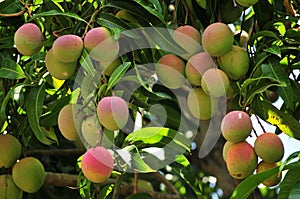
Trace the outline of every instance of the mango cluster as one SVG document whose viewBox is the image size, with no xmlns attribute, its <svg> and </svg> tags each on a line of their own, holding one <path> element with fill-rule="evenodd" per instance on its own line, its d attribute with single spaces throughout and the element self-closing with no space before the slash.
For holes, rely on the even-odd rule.
<svg viewBox="0 0 300 199">
<path fill-rule="evenodd" d="M 253 174 L 254 170 L 258 173 L 268 170 L 277 166 L 277 164 L 283 157 L 284 153 L 284 149 L 283 144 L 281 140 L 276 134 L 272 133 L 265 133 L 258 136 L 255 141 L 254 147 L 247 142 L 246 139 L 250 134 L 252 130 L 252 124 L 251 120 L 249 116 L 246 112 L 236 110 L 230 112 L 226 114 L 222 121 L 221 125 L 221 129 L 223 137 L 227 140 L 223 148 L 223 157 L 226 163 L 229 173 L 233 178 L 238 179 L 243 179 Z M 281 179 L 281 174 L 277 174 L 265 180 L 263 184 L 267 186 L 273 186 L 279 183 Z M 258 165 L 258 158 L 262 159 Z"/>
<path fill-rule="evenodd" d="M 234 45 L 234 34 L 226 23 L 217 22 L 209 25 L 200 36 L 200 31 L 189 25 L 179 26 L 173 33 L 173 40 L 186 52 L 178 56 L 171 53 L 164 54 L 155 65 L 156 72 L 158 79 L 162 84 L 171 89 L 180 89 L 187 81 L 192 87 L 187 97 L 187 104 L 190 111 L 193 116 L 201 120 L 209 120 L 216 112 L 219 98 L 226 95 L 230 87 L 230 82 L 239 80 L 245 76 L 249 69 L 249 59 L 247 51 L 242 47 Z"/>
<path fill-rule="evenodd" d="M 2 134 L 0 137 L 0 168 L 10 168 L 12 172 L 10 174 L 6 174 L 0 175 L 0 185 L 1 189 L 0 194 L 0 198 L 18 199 L 22 198 L 23 192 L 32 193 L 36 192 L 40 189 L 44 182 L 45 177 L 45 173 L 44 168 L 42 164 L 38 159 L 31 157 L 26 157 L 19 160 L 21 153 L 22 146 L 18 139 L 13 136 L 9 134 Z"/>
<path fill-rule="evenodd" d="M 79 132 L 81 134 L 83 139 L 88 145 L 90 147 L 83 156 L 81 164 L 82 171 L 86 178 L 95 183 L 101 183 L 107 180 L 110 176 L 114 167 L 114 160 L 109 150 L 102 146 L 104 138 L 103 133 L 106 129 L 112 133 L 123 128 L 126 125 L 129 118 L 129 111 L 127 103 L 121 97 L 115 96 L 105 96 L 98 102 L 95 115 L 88 115 L 81 121 L 81 128 L 76 128 L 75 118 L 77 114 L 75 105 L 68 104 L 63 107 L 59 113 L 58 118 L 58 127 L 64 137 L 69 140 L 74 141 L 78 139 Z"/>
</svg>

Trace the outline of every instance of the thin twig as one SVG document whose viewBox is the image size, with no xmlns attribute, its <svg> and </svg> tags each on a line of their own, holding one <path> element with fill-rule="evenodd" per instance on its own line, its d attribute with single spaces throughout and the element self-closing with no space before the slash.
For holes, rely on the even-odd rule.
<svg viewBox="0 0 300 199">
<path fill-rule="evenodd" d="M 117 175 L 114 189 L 112 199 L 117 199 L 119 198 L 121 185 L 122 179 L 122 175 Z"/>
<path fill-rule="evenodd" d="M 138 193 L 138 179 L 139 181 L 138 176 L 138 172 L 134 171 L 134 190 L 133 192 L 134 194 Z"/>
<path fill-rule="evenodd" d="M 264 133 L 266 133 L 266 131 L 261 122 L 259 118 L 256 114 L 254 114 L 258 122 Z"/>
<path fill-rule="evenodd" d="M 12 13 L 8 14 L 0 13 L 0 17 L 14 17 L 23 15 L 25 13 L 26 9 L 24 9 L 16 13 Z"/>
</svg>

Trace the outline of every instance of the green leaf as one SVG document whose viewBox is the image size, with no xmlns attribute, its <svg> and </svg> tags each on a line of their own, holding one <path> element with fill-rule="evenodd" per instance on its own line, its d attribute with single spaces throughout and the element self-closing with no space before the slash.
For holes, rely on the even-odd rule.
<svg viewBox="0 0 300 199">
<path fill-rule="evenodd" d="M 0 76 L 1 78 L 14 79 L 19 79 L 26 78 L 25 74 L 20 65 L 17 64 L 17 63 L 10 59 L 4 59 L 1 65 L 0 72 Z"/>
<path fill-rule="evenodd" d="M 278 173 L 280 168 L 279 166 L 272 169 L 256 174 L 250 176 L 241 182 L 236 188 L 233 193 L 231 197 L 231 199 L 246 199 L 259 184 L 268 178 Z M 284 170 L 289 169 L 294 169 L 299 171 L 300 163 L 300 162 L 296 162 L 285 166 L 284 169 Z"/>
<path fill-rule="evenodd" d="M 116 150 L 116 151 L 122 159 L 123 156 L 121 155 L 124 154 L 124 150 L 125 151 L 130 153 L 130 161 L 128 161 L 128 155 L 125 156 L 127 161 L 126 162 L 128 167 L 130 167 L 127 169 L 131 169 L 138 172 L 144 173 L 155 172 L 155 170 L 154 170 L 147 164 L 145 162 L 142 158 L 136 146 L 134 145 L 130 145 L 118 150 Z"/>
<path fill-rule="evenodd" d="M 270 48 L 264 49 L 264 51 L 275 55 L 281 58 L 281 52 L 280 48 L 276 45 L 272 45 Z"/>
<path fill-rule="evenodd" d="M 60 12 L 56 10 L 52 10 L 48 11 L 40 13 L 33 15 L 33 17 L 32 17 L 27 21 L 32 21 L 38 18 L 50 16 L 64 16 L 69 18 L 73 18 L 79 21 L 81 21 L 87 24 L 88 24 L 88 22 L 81 18 L 81 17 L 74 13 L 68 12 Z"/>
<path fill-rule="evenodd" d="M 89 57 L 89 53 L 84 49 L 81 57 L 80 58 L 79 63 L 80 61 L 80 65 L 87 74 L 93 74 L 95 73 L 95 69 L 92 62 L 91 58 Z"/>
<path fill-rule="evenodd" d="M 251 36 L 248 42 L 248 44 L 252 46 L 254 43 L 254 41 L 262 37 L 268 37 L 273 38 L 277 40 L 279 39 L 277 35 L 273 32 L 272 31 L 264 30 L 265 31 L 260 31 L 256 33 Z"/>
<path fill-rule="evenodd" d="M 281 82 L 271 77 L 259 77 L 255 78 L 250 78 L 244 81 L 242 85 L 241 86 L 241 93 L 244 94 L 244 103 L 243 101 L 244 106 L 251 104 L 253 100 L 257 95 L 262 93 L 266 91 L 268 88 L 273 87 L 284 87 L 286 86 L 285 82 Z"/>
<path fill-rule="evenodd" d="M 8 14 L 13 13 L 15 13 L 19 11 L 23 8 L 19 2 L 20 1 L 10 0 L 5 0 L 0 3 L 0 13 Z"/>
<path fill-rule="evenodd" d="M 126 62 L 122 64 L 112 73 L 112 74 L 109 80 L 108 81 L 108 86 L 106 90 L 107 91 L 108 91 L 116 85 L 121 79 L 126 72 L 129 67 L 131 66 L 131 62 Z"/>
<path fill-rule="evenodd" d="M 299 182 L 295 185 L 294 186 L 290 193 L 289 198 L 290 199 L 299 199 L 300 197 L 300 183 Z"/>
<path fill-rule="evenodd" d="M 124 34 L 125 35 L 129 37 L 137 39 L 139 38 L 139 34 L 136 33 L 131 26 L 126 23 L 122 20 L 109 13 L 102 13 L 97 20 L 98 23 L 103 26 L 110 28 L 117 28 L 121 30 Z M 127 31 L 127 30 L 131 30 L 132 31 Z"/>
<path fill-rule="evenodd" d="M 281 111 L 279 110 L 269 102 L 260 99 L 256 99 L 252 105 L 252 107 L 255 113 L 260 117 L 266 121 L 273 125 L 276 125 L 281 131 L 289 136 L 294 138 L 300 140 L 300 124 L 293 116 L 286 112 Z"/>
<path fill-rule="evenodd" d="M 115 185 L 114 184 L 110 184 L 108 185 L 107 185 L 102 188 L 101 189 L 99 195 L 98 193 L 98 198 L 105 199 L 106 199 L 108 195 L 110 195 L 113 191 L 113 189 Z"/>
<path fill-rule="evenodd" d="M 300 177 L 299 167 L 293 169 L 288 171 L 285 176 L 285 177 L 280 186 L 280 190 L 278 195 L 278 199 L 284 199 L 289 198 L 289 196 L 293 188 Z"/>
<path fill-rule="evenodd" d="M 42 108 L 44 100 L 45 94 L 45 83 L 42 84 L 42 85 L 31 88 L 27 97 L 26 102 L 26 110 L 28 118 L 29 123 L 32 130 L 37 139 L 42 143 L 48 145 L 55 143 L 53 140 L 47 138 L 40 126 L 39 121 L 40 118 L 42 113 Z"/>
<path fill-rule="evenodd" d="M 150 194 L 146 193 L 139 193 L 126 197 L 126 199 L 152 199 L 152 196 Z"/>
<path fill-rule="evenodd" d="M 273 78 L 280 82 L 283 82 L 287 85 L 284 87 L 280 87 L 278 90 L 279 95 L 282 97 L 287 107 L 293 110 L 294 108 L 294 99 L 293 90 L 290 81 L 289 76 L 288 78 L 287 74 L 282 68 L 279 62 L 279 59 L 274 59 L 274 57 L 271 57 L 269 60 L 268 64 L 262 64 L 261 68 L 264 75 L 265 76 Z"/>
</svg>

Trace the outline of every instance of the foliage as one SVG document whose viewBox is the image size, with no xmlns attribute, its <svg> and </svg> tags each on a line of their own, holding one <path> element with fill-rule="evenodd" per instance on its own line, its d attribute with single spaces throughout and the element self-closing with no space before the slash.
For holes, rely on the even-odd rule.
<svg viewBox="0 0 300 199">
<path fill-rule="evenodd" d="M 79 174 L 77 187 L 71 189 L 52 186 L 45 186 L 36 194 L 24 194 L 24 198 L 40 198 L 46 195 L 50 198 L 116 198 L 116 194 L 123 194 L 131 198 L 151 198 L 150 194 L 140 193 L 134 195 L 117 193 L 122 181 L 132 185 L 136 175 L 125 171 L 142 173 L 138 176 L 149 180 L 156 192 L 165 193 L 171 188 L 161 184 L 173 187 L 179 194 L 189 198 L 209 198 L 213 194 L 218 193 L 218 186 L 202 180 L 212 174 L 201 171 L 190 163 L 190 154 L 194 152 L 192 147 L 193 139 L 201 128 L 196 120 L 189 117 L 178 96 L 184 96 L 188 93 L 183 89 L 178 95 L 161 84 L 156 84 L 153 77 L 154 65 L 161 56 L 171 51 L 181 54 L 183 50 L 172 38 L 168 31 L 184 24 L 189 24 L 197 28 L 201 33 L 211 23 L 220 20 L 218 7 L 220 0 L 184 0 L 180 1 L 136 0 L 132 1 L 114 0 L 26 0 L 22 1 L 6 0 L 0 2 L 0 133 L 8 133 L 17 137 L 23 145 L 23 156 L 27 156 L 31 150 L 41 150 L 86 149 L 86 143 L 68 141 L 61 135 L 57 126 L 58 113 L 63 106 L 69 103 L 78 103 L 85 113 L 78 116 L 80 122 L 87 116 L 95 112 L 95 105 L 102 97 L 110 95 L 120 95 L 129 102 L 131 120 L 126 128 L 114 133 L 108 132 L 108 140 L 113 143 L 114 157 L 119 159 L 116 170 L 107 184 L 93 184 L 81 175 L 79 154 L 65 157 L 37 155 L 42 161 L 47 171 L 60 173 Z M 247 48 L 250 59 L 250 70 L 244 78 L 233 82 L 234 95 L 230 98 L 228 108 L 243 110 L 258 116 L 263 120 L 277 127 L 276 133 L 284 133 L 294 139 L 300 140 L 300 112 L 299 55 L 300 34 L 297 14 L 290 13 L 298 11 L 299 6 L 297 2 L 259 0 L 257 4 L 245 10 L 242 16 L 231 25 L 239 33 L 235 35 L 235 44 L 240 45 L 241 29 L 249 33 Z M 58 36 L 69 34 L 75 34 L 83 38 L 89 28 L 100 26 L 107 27 L 112 32 L 115 39 L 125 38 L 123 45 L 130 48 L 120 56 L 121 63 L 111 76 L 102 75 L 84 50 L 78 63 L 77 72 L 69 80 L 59 80 L 51 77 L 45 66 L 45 56 Z M 247 198 L 262 181 L 277 172 L 288 170 L 281 183 L 278 198 L 297 198 L 299 190 L 299 152 L 293 154 L 277 168 L 251 176 L 240 183 L 232 194 L 231 198 Z M 41 51 L 33 56 L 22 56 L 15 48 L 13 39 L 15 31 L 26 22 L 36 23 L 40 28 L 45 38 Z M 277 109 L 267 96 L 269 91 L 277 92 L 284 103 Z M 115 16 L 118 10 L 125 10 L 135 18 L 137 22 L 121 19 Z M 150 153 L 151 149 L 162 150 L 167 156 L 160 162 L 158 157 Z M 164 182 L 143 173 L 156 171 L 166 177 Z M 122 155 L 124 151 L 133 154 L 131 163 L 126 162 Z M 154 41 L 156 45 L 148 41 L 149 36 Z M 188 131 L 192 131 L 192 136 L 186 137 Z M 1 174 L 9 171 L 0 168 Z M 143 27 L 150 27 L 145 33 Z M 168 176 L 172 176 L 171 180 L 166 180 Z M 139 129 L 134 124 L 144 127 Z M 159 165 L 150 164 L 157 161 Z"/>
</svg>

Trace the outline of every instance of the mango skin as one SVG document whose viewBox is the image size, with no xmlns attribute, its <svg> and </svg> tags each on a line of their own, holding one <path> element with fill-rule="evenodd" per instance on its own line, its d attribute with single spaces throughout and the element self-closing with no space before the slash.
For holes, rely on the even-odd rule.
<svg viewBox="0 0 300 199">
<path fill-rule="evenodd" d="M 238 179 L 244 179 L 251 175 L 255 170 L 257 166 L 258 158 L 254 151 L 253 147 L 248 143 L 246 141 L 242 142 L 236 143 L 229 147 L 226 158 L 226 163 L 229 173 L 233 178 Z"/>
<path fill-rule="evenodd" d="M 60 111 L 58 117 L 58 127 L 63 136 L 67 139 L 71 141 L 74 141 L 78 139 L 78 135 L 76 127 L 74 122 L 73 109 L 72 104 L 66 104 Z"/>
<path fill-rule="evenodd" d="M 102 74 L 109 76 L 113 75 L 112 74 L 116 69 L 117 68 L 121 65 L 121 62 L 119 58 L 115 59 L 114 61 L 110 62 L 99 62 L 100 68 L 102 72 Z"/>
<path fill-rule="evenodd" d="M 276 134 L 272 133 L 264 133 L 260 135 L 259 135 L 255 141 L 254 144 L 254 148 L 257 155 L 262 159 L 267 162 L 274 163 L 279 161 L 283 158 L 284 154 L 284 147 L 282 142 L 280 138 Z"/>
<path fill-rule="evenodd" d="M 34 193 L 36 192 L 43 186 L 45 178 L 45 171 L 42 163 L 37 159 L 33 157 L 26 157 L 17 162 L 14 166 L 12 172 L 12 177 L 16 185 L 22 190 L 28 193 Z"/>
<path fill-rule="evenodd" d="M 223 159 L 226 163 L 226 158 L 228 151 L 228 150 L 234 143 L 235 142 L 226 141 L 225 145 L 224 143 L 222 154 L 223 154 Z"/>
<path fill-rule="evenodd" d="M 185 74 L 184 76 L 185 70 L 185 64 L 182 59 L 172 54 L 167 54 L 163 56 L 162 56 L 155 65 L 156 73 L 158 77 L 158 78 L 162 83 L 164 85 L 169 88 L 173 89 L 177 89 L 184 85 L 185 81 Z"/>
<path fill-rule="evenodd" d="M 55 77 L 56 79 L 63 80 L 69 79 L 74 72 L 75 72 L 77 64 L 77 62 L 70 62 L 68 63 L 59 61 L 55 56 L 53 53 L 53 49 L 50 49 L 47 53 L 45 59 L 45 64 L 47 69 L 51 76 Z"/>
<path fill-rule="evenodd" d="M 192 26 L 188 25 L 182 25 L 184 26 L 180 26 L 173 32 L 173 36 L 174 40 L 188 53 L 181 55 L 181 56 L 186 59 L 190 59 L 189 58 L 197 53 L 199 53 L 202 49 L 200 45 L 201 39 L 200 33 L 197 29 Z"/>
<path fill-rule="evenodd" d="M 109 62 L 115 60 L 118 55 L 119 51 L 119 42 L 113 38 L 112 34 L 110 32 L 107 28 L 103 27 L 96 27 L 98 28 L 93 28 L 89 30 L 86 34 L 84 38 L 84 48 L 88 51 L 91 58 L 95 60 L 105 62 Z"/>
<path fill-rule="evenodd" d="M 234 45 L 233 45 L 231 50 L 225 54 L 219 57 L 218 62 L 220 67 L 226 74 L 231 80 L 238 80 L 245 76 L 249 69 L 250 64 L 250 60 L 247 52 L 244 48 Z"/>
<path fill-rule="evenodd" d="M 55 40 L 52 47 L 54 56 L 60 61 L 63 62 L 75 62 L 78 60 L 82 53 L 83 47 L 83 42 L 81 38 L 79 36 L 71 34 L 67 34 L 59 37 Z"/>
<path fill-rule="evenodd" d="M 268 187 L 271 187 L 276 185 L 280 182 L 282 177 L 282 173 L 281 172 L 278 174 L 276 174 L 268 178 L 264 181 L 263 180 L 262 184 Z M 257 173 L 259 173 L 269 170 L 278 166 L 277 163 L 270 163 L 263 161 L 261 161 L 258 165 L 256 172 Z"/>
<path fill-rule="evenodd" d="M 39 52 L 43 45 L 43 35 L 41 31 L 37 25 L 32 23 L 26 23 L 17 29 L 14 36 L 14 42 L 18 51 L 22 54 L 27 56 L 31 56 Z"/>
<path fill-rule="evenodd" d="M 196 87 L 198 88 L 193 88 L 189 93 L 187 99 L 187 104 L 190 111 L 193 116 L 201 120 L 207 120 L 211 118 L 215 113 L 217 108 L 217 99 L 207 95 L 200 87 Z"/>
<path fill-rule="evenodd" d="M 202 76 L 207 70 L 211 68 L 215 68 L 216 66 L 213 60 L 210 56 L 210 55 L 204 52 L 200 52 L 190 57 L 186 64 L 185 71 L 185 73 L 186 77 L 191 84 L 197 86 L 201 86 L 201 82 Z"/>
<path fill-rule="evenodd" d="M 252 123 L 250 117 L 247 113 L 242 111 L 235 110 L 226 114 L 222 120 L 221 125 L 221 131 L 224 138 L 229 141 L 234 143 L 244 141 L 250 134 L 252 130 Z"/>
<path fill-rule="evenodd" d="M 84 139 L 88 144 L 89 146 L 94 147 L 99 143 L 101 136 L 101 129 L 98 119 L 95 115 L 94 115 L 85 119 L 82 123 L 81 128 L 81 132 Z"/>
<path fill-rule="evenodd" d="M 83 174 L 84 174 L 87 179 L 95 183 L 101 183 L 106 181 L 110 176 L 113 170 L 114 166 L 114 161 L 112 156 L 108 150 L 102 147 L 98 146 L 93 148 L 88 149 L 84 155 L 83 156 L 81 164 Z"/>
<path fill-rule="evenodd" d="M 7 168 L 11 167 L 17 160 L 20 156 L 22 147 L 21 144 L 17 138 L 9 134 L 1 134 L 0 137 L 0 168 L 2 167 Z"/>
<path fill-rule="evenodd" d="M 0 175 L 0 199 L 22 199 L 23 193 L 23 191 L 17 187 L 15 183 L 14 183 L 11 175 L 7 174 L 3 175 Z"/>
<path fill-rule="evenodd" d="M 231 50 L 231 48 L 234 42 L 234 35 L 230 28 L 225 24 L 220 22 L 210 24 L 208 27 L 206 27 L 202 35 L 202 46 L 207 53 L 212 56 L 215 57 L 221 56 Z"/>
<path fill-rule="evenodd" d="M 225 96 L 230 85 L 230 84 L 229 80 L 227 76 L 222 70 L 214 68 L 210 68 L 212 69 L 209 69 L 205 72 L 204 73 L 201 80 L 201 85 L 203 90 L 207 95 L 211 95 L 214 97 L 218 97 Z"/>
<path fill-rule="evenodd" d="M 126 125 L 129 117 L 129 112 L 127 103 L 121 98 L 117 96 L 107 96 L 109 97 L 105 97 L 100 100 L 97 106 L 97 114 L 99 121 L 103 126 L 109 130 L 113 131 L 121 129 Z"/>
</svg>

